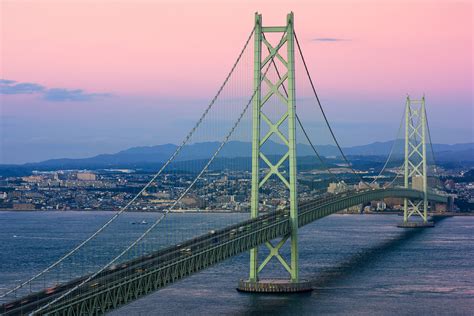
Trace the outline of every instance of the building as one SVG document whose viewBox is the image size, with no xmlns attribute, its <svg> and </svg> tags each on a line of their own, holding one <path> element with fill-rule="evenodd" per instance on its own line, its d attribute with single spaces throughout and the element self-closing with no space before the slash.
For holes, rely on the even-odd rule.
<svg viewBox="0 0 474 316">
<path fill-rule="evenodd" d="M 159 199 L 170 199 L 170 193 L 165 191 L 161 191 L 151 194 L 152 195 Z"/>
<path fill-rule="evenodd" d="M 376 203 L 376 210 L 378 211 L 382 211 L 386 209 L 387 207 L 386 203 L 382 201 L 380 201 Z"/>
<path fill-rule="evenodd" d="M 339 181 L 341 182 L 335 183 L 333 182 L 329 184 L 327 191 L 328 193 L 332 193 L 333 194 L 343 192 L 347 190 L 348 188 L 347 184 L 343 181 Z"/>
<path fill-rule="evenodd" d="M 24 182 L 31 183 L 37 183 L 43 181 L 43 177 L 40 175 L 32 175 L 30 176 L 22 177 L 22 179 Z"/>
<path fill-rule="evenodd" d="M 421 176 L 416 176 L 412 178 L 412 188 L 416 190 L 423 191 L 423 177 Z M 431 188 L 442 187 L 442 184 L 439 179 L 438 179 L 434 177 L 427 177 L 427 184 L 428 188 Z"/>
<path fill-rule="evenodd" d="M 443 203 L 434 203 L 434 210 L 432 211 L 436 212 L 443 213 L 447 211 L 447 205 Z"/>
<path fill-rule="evenodd" d="M 455 189 L 455 182 L 451 179 L 445 181 L 445 186 L 448 190 L 452 190 Z"/>
<path fill-rule="evenodd" d="M 384 199 L 384 202 L 387 208 L 394 209 L 400 209 L 400 208 L 404 203 L 404 199 L 402 198 L 398 198 L 390 197 Z"/>
<path fill-rule="evenodd" d="M 13 206 L 13 210 L 20 211 L 24 211 L 35 210 L 35 205 L 30 203 L 14 203 Z"/>
<path fill-rule="evenodd" d="M 190 196 L 186 196 L 181 199 L 180 203 L 183 207 L 190 208 L 200 208 L 204 207 L 204 201 L 199 197 L 195 195 L 188 195 Z"/>
<path fill-rule="evenodd" d="M 377 182 L 369 183 L 371 184 L 361 181 L 356 185 L 355 184 L 355 189 L 358 190 L 362 190 L 370 188 L 375 189 L 379 189 L 380 187 L 379 183 Z"/>
<path fill-rule="evenodd" d="M 358 214 L 362 213 L 363 209 L 363 205 L 362 204 L 358 204 L 358 205 L 353 206 L 346 209 L 341 212 L 343 213 L 354 214 Z"/>
<path fill-rule="evenodd" d="M 96 181 L 96 175 L 94 173 L 86 172 L 81 172 L 76 174 L 77 180 L 84 181 Z"/>
<path fill-rule="evenodd" d="M 414 176 L 412 179 L 412 188 L 416 190 L 423 191 L 423 177 L 421 176 Z"/>
</svg>

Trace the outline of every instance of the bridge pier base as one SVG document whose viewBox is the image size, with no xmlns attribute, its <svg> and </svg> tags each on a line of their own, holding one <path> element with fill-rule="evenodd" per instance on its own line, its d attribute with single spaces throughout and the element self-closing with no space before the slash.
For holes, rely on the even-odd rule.
<svg viewBox="0 0 474 316">
<path fill-rule="evenodd" d="M 424 222 L 408 221 L 407 222 L 403 222 L 398 224 L 397 227 L 402 228 L 422 228 L 435 227 L 434 222 L 428 221 Z"/>
<path fill-rule="evenodd" d="M 309 292 L 313 290 L 312 286 L 310 281 L 302 280 L 298 282 L 293 282 L 287 279 L 268 279 L 266 280 L 260 280 L 256 282 L 248 280 L 240 280 L 237 289 L 239 292 L 256 293 L 282 294 L 289 293 L 298 293 Z"/>
</svg>

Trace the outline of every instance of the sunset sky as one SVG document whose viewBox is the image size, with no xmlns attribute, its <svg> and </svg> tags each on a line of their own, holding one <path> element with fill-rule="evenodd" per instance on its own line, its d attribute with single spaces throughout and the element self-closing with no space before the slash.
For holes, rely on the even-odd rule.
<svg viewBox="0 0 474 316">
<path fill-rule="evenodd" d="M 253 26 L 255 11 L 261 12 L 266 25 L 284 25 L 287 12 L 294 11 L 295 27 L 328 115 L 342 144 L 348 146 L 393 139 L 401 117 L 406 94 L 419 98 L 425 93 L 433 140 L 437 143 L 473 142 L 473 6 L 471 1 L 354 1 L 175 1 L 91 1 L 24 1 L 0 0 L 1 37 L 0 42 L 0 77 L 1 129 L 0 163 L 21 163 L 61 157 L 84 157 L 102 153 L 112 153 L 132 146 L 177 143 L 182 139 L 214 94 L 230 68 Z"/>
</svg>

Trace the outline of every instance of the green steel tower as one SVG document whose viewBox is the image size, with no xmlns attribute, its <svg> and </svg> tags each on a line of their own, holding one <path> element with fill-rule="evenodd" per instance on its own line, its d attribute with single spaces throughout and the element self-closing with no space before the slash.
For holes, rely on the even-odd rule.
<svg viewBox="0 0 474 316">
<path fill-rule="evenodd" d="M 291 292 L 306 291 L 310 289 L 308 282 L 300 282 L 298 272 L 298 215 L 297 192 L 296 131 L 295 82 L 294 27 L 294 18 L 292 12 L 287 15 L 287 22 L 285 26 L 262 26 L 262 14 L 255 13 L 254 76 L 254 85 L 255 95 L 253 100 L 252 163 L 251 218 L 256 218 L 259 214 L 259 191 L 273 174 L 289 190 L 289 213 L 291 229 L 289 234 L 283 237 L 275 247 L 270 241 L 265 243 L 270 252 L 268 256 L 259 264 L 258 248 L 253 248 L 250 252 L 250 265 L 249 280 L 239 282 L 239 290 L 253 292 Z M 275 280 L 264 281 L 259 279 L 259 274 L 272 258 L 276 258 L 289 274 L 289 281 Z M 283 153 L 277 163 L 273 164 L 261 149 L 271 136 L 276 136 L 286 145 L 287 151 Z M 265 113 L 264 106 L 271 97 L 278 98 L 286 106 L 286 110 L 274 124 Z M 267 76 L 268 69 L 273 65 L 277 69 L 274 60 L 278 60 L 283 66 L 283 71 L 278 73 L 279 79 L 275 84 Z M 291 260 L 289 264 L 282 256 L 279 251 L 289 239 L 291 249 Z M 265 33 L 274 33 L 281 34 L 279 42 L 273 45 L 265 38 Z M 289 165 L 288 178 L 279 170 L 285 162 Z M 268 131 L 262 138 L 261 127 L 262 122 L 268 126 Z M 261 178 L 260 174 L 260 167 L 268 168 L 268 172 Z M 268 92 L 262 97 L 262 84 L 268 85 Z M 286 81 L 285 95 L 280 92 L 280 88 Z M 281 131 L 286 122 L 288 137 Z M 262 59 L 262 47 L 268 54 Z M 259 166 L 262 161 L 263 166 Z"/>
<path fill-rule="evenodd" d="M 426 117 L 425 100 L 424 95 L 421 100 L 413 100 L 407 95 L 405 111 L 405 148 L 404 171 L 404 187 L 418 190 L 423 192 L 423 199 L 416 201 L 404 198 L 404 218 L 403 223 L 398 226 L 403 227 L 431 227 L 435 224 L 428 222 L 427 210 L 428 212 L 428 194 L 427 171 L 426 139 L 427 135 L 426 128 Z M 408 221 L 412 215 L 418 215 L 422 218 L 422 222 Z"/>
</svg>

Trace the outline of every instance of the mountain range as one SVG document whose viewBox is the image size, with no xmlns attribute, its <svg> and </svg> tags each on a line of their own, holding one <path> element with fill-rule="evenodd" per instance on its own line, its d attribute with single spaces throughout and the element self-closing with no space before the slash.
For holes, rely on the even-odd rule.
<svg viewBox="0 0 474 316">
<path fill-rule="evenodd" d="M 178 146 L 174 144 L 166 144 L 162 145 L 134 147 L 112 154 L 103 154 L 87 158 L 76 159 L 68 158 L 47 160 L 42 162 L 24 164 L 22 167 L 33 168 L 37 167 L 44 168 L 102 168 L 134 166 L 141 164 L 154 164 L 164 162 L 171 156 Z M 432 144 L 436 162 L 474 162 L 474 143 L 464 143 L 451 145 L 443 144 Z M 387 141 L 385 142 L 375 142 L 370 144 L 343 148 L 344 153 L 348 156 L 369 157 L 387 157 L 395 141 Z M 201 142 L 185 146 L 176 158 L 176 161 L 197 160 L 207 159 L 219 148 L 220 142 Z M 226 144 L 218 155 L 219 158 L 251 157 L 251 142 L 230 141 Z M 262 148 L 269 155 L 280 155 L 285 152 L 285 145 L 271 141 L 267 141 Z M 341 155 L 335 145 L 318 145 L 316 147 L 320 155 L 327 157 L 337 157 Z M 315 155 L 312 149 L 308 144 L 297 144 L 297 153 L 298 157 Z M 401 158 L 404 146 L 402 139 L 395 142 L 394 156 Z M 430 148 L 427 148 L 428 154 L 431 155 Z"/>
</svg>

